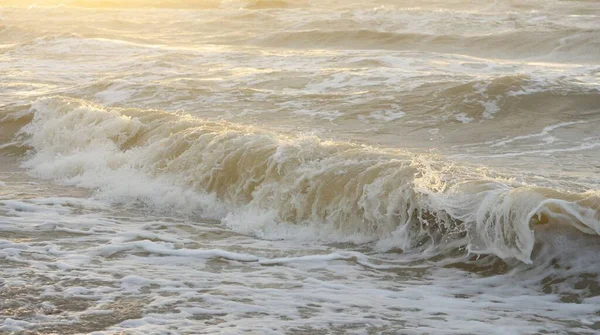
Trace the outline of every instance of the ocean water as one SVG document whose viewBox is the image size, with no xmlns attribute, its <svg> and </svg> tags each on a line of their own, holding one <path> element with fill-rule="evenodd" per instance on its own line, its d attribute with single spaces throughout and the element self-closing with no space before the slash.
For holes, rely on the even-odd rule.
<svg viewBox="0 0 600 335">
<path fill-rule="evenodd" d="M 2 0 L 0 6 L 0 334 L 598 334 L 600 328 L 600 1 L 527 0 L 221 1 Z"/>
</svg>

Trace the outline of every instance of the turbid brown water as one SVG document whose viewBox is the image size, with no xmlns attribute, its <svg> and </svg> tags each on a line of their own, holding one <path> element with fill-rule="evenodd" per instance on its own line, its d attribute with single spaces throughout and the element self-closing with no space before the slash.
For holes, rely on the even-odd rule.
<svg viewBox="0 0 600 335">
<path fill-rule="evenodd" d="M 0 1 L 0 290 L 0 333 L 35 334 L 235 334 L 247 332 L 261 334 L 482 334 L 597 333 L 600 328 L 600 181 L 600 4 L 587 1 L 163 1 L 62 1 Z"/>
</svg>

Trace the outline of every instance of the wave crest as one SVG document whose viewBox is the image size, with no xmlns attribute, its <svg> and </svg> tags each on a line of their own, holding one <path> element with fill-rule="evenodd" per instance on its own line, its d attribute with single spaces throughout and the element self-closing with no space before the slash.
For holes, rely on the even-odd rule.
<svg viewBox="0 0 600 335">
<path fill-rule="evenodd" d="M 290 137 L 256 128 L 220 122 L 210 122 L 185 115 L 177 115 L 154 110 L 108 109 L 85 101 L 62 97 L 39 99 L 31 108 L 32 121 L 21 130 L 33 152 L 23 164 L 38 176 L 99 190 L 99 194 L 118 201 L 141 200 L 156 209 L 170 208 L 189 213 L 200 210 L 203 216 L 220 219 L 235 230 L 273 238 L 279 236 L 282 226 L 311 227 L 321 239 L 342 236 L 346 239 L 361 242 L 377 240 L 382 247 L 416 248 L 423 245 L 465 247 L 472 252 L 495 254 L 503 258 L 514 257 L 528 263 L 535 243 L 533 227 L 542 224 L 571 225 L 588 234 L 600 234 L 599 196 L 593 192 L 575 194 L 521 184 L 490 171 L 453 163 L 436 156 L 323 140 L 313 136 Z"/>
</svg>

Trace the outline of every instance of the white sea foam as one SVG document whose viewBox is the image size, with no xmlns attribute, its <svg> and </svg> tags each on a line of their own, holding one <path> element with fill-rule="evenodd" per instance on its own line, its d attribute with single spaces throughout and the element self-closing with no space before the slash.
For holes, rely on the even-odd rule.
<svg viewBox="0 0 600 335">
<path fill-rule="evenodd" d="M 586 121 L 572 121 L 570 122 L 565 122 L 550 126 L 545 127 L 541 132 L 533 134 L 519 136 L 505 140 L 500 141 L 491 145 L 491 147 L 503 146 L 516 141 L 529 139 L 537 137 L 544 137 L 548 135 L 552 131 L 559 128 L 566 127 L 572 125 L 584 123 Z"/>
<path fill-rule="evenodd" d="M 573 221 L 573 225 L 588 233 L 598 233 L 600 225 L 597 218 L 576 214 L 593 210 L 580 203 L 559 199 L 546 207 L 547 201 L 554 201 L 542 190 L 487 177 L 467 167 L 442 167 L 448 163 L 433 156 L 415 156 L 408 153 L 396 153 L 348 144 L 322 141 L 315 137 L 288 138 L 251 128 L 202 121 L 193 118 L 143 111 L 130 116 L 72 99 L 53 98 L 41 100 L 33 106 L 34 120 L 24 128 L 36 153 L 23 164 L 38 176 L 100 191 L 99 196 L 117 202 L 140 201 L 154 210 L 195 214 L 220 219 L 230 228 L 265 238 L 308 236 L 329 240 L 362 242 L 384 238 L 398 230 L 413 230 L 415 226 L 431 225 L 423 216 L 434 215 L 439 225 L 466 232 L 469 251 L 480 253 L 492 253 L 504 258 L 515 257 L 529 263 L 534 240 L 530 224 L 543 215 L 562 222 L 563 215 Z M 399 234 L 404 239 L 416 239 L 423 230 L 419 233 Z M 281 228 L 280 223 L 300 225 L 291 231 Z M 594 196 L 582 194 L 577 199 L 593 202 Z M 29 204 L 15 203 L 14 208 L 27 211 Z M 396 242 L 404 247 L 411 244 L 406 240 Z M 441 238 L 434 232 L 428 232 L 434 240 Z"/>
<path fill-rule="evenodd" d="M 131 217 L 93 239 L 75 234 L 53 242 L 35 243 L 0 242 L 0 256 L 28 265 L 34 274 L 51 273 L 51 278 L 37 286 L 44 291 L 39 308 L 52 313 L 63 298 L 93 304 L 84 314 L 88 317 L 112 318 L 119 307 L 124 319 L 97 334 L 125 331 L 136 333 L 152 332 L 176 326 L 181 331 L 192 331 L 198 326 L 197 319 L 212 321 L 205 325 L 209 332 L 257 330 L 274 333 L 296 329 L 328 330 L 332 327 L 349 327 L 358 332 L 362 329 L 405 329 L 409 332 L 460 333 L 466 329 L 474 332 L 498 334 L 562 330 L 560 319 L 569 318 L 583 323 L 573 328 L 579 332 L 592 333 L 582 325 L 596 322 L 597 298 L 587 298 L 578 304 L 563 304 L 554 294 L 544 295 L 537 291 L 538 279 L 553 273 L 547 269 L 523 266 L 507 274 L 490 277 L 467 275 L 454 268 L 415 263 L 412 255 L 374 254 L 343 250 L 329 251 L 318 245 L 309 246 L 291 241 L 260 241 L 244 236 L 237 237 L 237 245 L 231 245 L 231 237 L 217 237 L 203 241 L 204 245 L 197 250 L 182 246 L 182 241 L 192 241 L 206 233 L 226 232 L 202 223 L 178 222 L 174 226 L 148 216 Z M 581 240 L 574 245 L 567 239 L 553 239 L 550 232 L 545 238 L 553 247 L 545 257 L 554 258 L 557 250 L 591 252 L 591 241 Z M 33 329 L 37 324 L 6 319 L 2 329 L 11 331 Z M 15 232 L 29 232 L 36 228 L 23 217 L 16 219 Z M 568 258 L 573 273 L 589 267 L 581 258 Z M 86 220 L 71 220 L 72 215 L 65 214 L 65 228 L 82 228 Z M 44 324 L 60 324 L 60 314 L 48 313 L 43 320 Z M 8 280 L 4 282 L 13 290 L 26 290 L 26 283 Z M 244 247 L 255 254 L 230 251 Z M 117 242 L 131 239 L 135 233 L 140 239 L 129 242 Z M 159 232 L 162 240 L 155 240 L 151 235 Z M 7 276 L 19 275 L 9 267 Z M 531 322 L 542 317 L 546 322 Z M 68 247 L 74 242 L 80 246 L 76 248 Z M 594 264 L 594 257 L 586 259 Z M 39 203 L 50 203 L 38 198 Z M 286 323 L 278 322 L 282 316 Z"/>
<path fill-rule="evenodd" d="M 405 112 L 397 110 L 398 111 L 390 110 L 380 110 L 373 112 L 367 116 L 367 118 L 376 120 L 387 121 L 393 121 L 401 118 L 405 116 L 406 114 Z"/>
<path fill-rule="evenodd" d="M 467 116 L 467 114 L 465 113 L 460 113 L 455 115 L 456 120 L 460 121 L 462 123 L 471 123 L 474 119 L 471 117 Z"/>
</svg>

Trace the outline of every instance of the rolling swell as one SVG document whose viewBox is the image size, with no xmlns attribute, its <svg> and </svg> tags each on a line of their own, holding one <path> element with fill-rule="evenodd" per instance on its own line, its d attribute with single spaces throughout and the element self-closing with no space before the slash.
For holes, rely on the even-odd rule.
<svg viewBox="0 0 600 335">
<path fill-rule="evenodd" d="M 218 122 L 209 122 L 188 116 L 149 110 L 128 110 L 107 109 L 85 101 L 62 97 L 38 99 L 29 110 L 31 121 L 22 128 L 20 137 L 32 150 L 22 165 L 38 176 L 94 189 L 116 201 L 140 200 L 157 209 L 172 208 L 189 213 L 200 210 L 203 216 L 221 219 L 234 230 L 267 236 L 282 223 L 297 226 L 313 226 L 324 239 L 327 234 L 358 237 L 357 241 L 393 239 L 395 246 L 406 250 L 424 244 L 463 246 L 476 253 L 490 253 L 505 258 L 514 257 L 528 263 L 535 243 L 533 227 L 546 224 L 575 227 L 586 234 L 600 234 L 600 198 L 593 192 L 575 194 L 516 183 L 507 178 L 467 166 L 459 166 L 438 157 L 323 140 L 313 136 L 290 137 L 255 128 Z"/>
<path fill-rule="evenodd" d="M 408 32 L 381 31 L 369 29 L 333 30 L 316 29 L 310 30 L 277 32 L 269 35 L 256 38 L 254 42 L 259 45 L 273 47 L 313 48 L 356 49 L 409 50 L 465 54 L 487 57 L 524 58 L 549 57 L 569 62 L 576 61 L 597 61 L 588 55 L 597 54 L 600 49 L 597 30 L 589 29 L 577 29 L 571 28 L 557 31 L 530 31 L 520 30 L 480 36 L 450 35 L 443 35 Z"/>
</svg>

